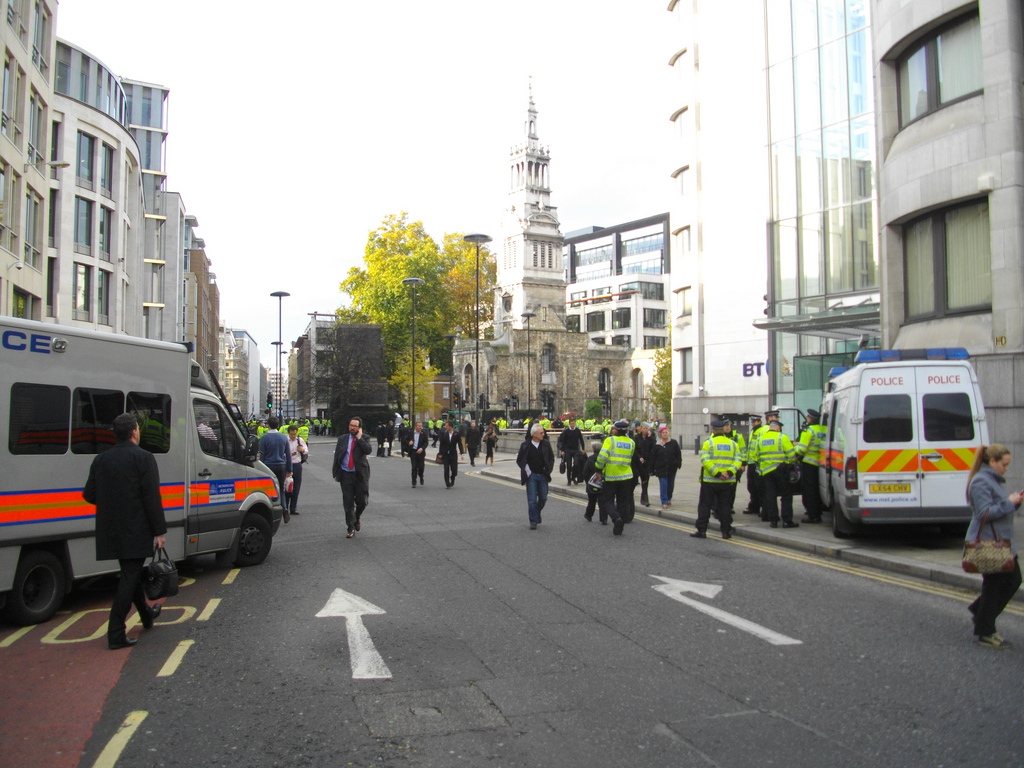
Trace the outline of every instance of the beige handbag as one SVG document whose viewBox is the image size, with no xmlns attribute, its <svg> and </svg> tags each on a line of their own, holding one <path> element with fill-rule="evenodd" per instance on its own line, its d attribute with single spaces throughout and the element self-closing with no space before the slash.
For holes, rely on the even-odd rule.
<svg viewBox="0 0 1024 768">
<path fill-rule="evenodd" d="M 1015 558 L 1010 540 L 996 538 L 994 526 L 990 523 L 993 535 L 993 539 L 981 540 L 981 534 L 987 519 L 986 511 L 975 539 L 965 541 L 962 562 L 962 567 L 965 572 L 969 573 L 990 574 L 1013 571 Z"/>
</svg>

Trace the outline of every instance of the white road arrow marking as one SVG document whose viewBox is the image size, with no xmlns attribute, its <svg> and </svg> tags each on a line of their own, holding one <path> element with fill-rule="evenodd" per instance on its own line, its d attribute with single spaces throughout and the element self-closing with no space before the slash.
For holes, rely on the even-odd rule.
<svg viewBox="0 0 1024 768">
<path fill-rule="evenodd" d="M 697 594 L 707 598 L 714 598 L 721 590 L 722 586 L 689 582 L 653 575 L 651 577 L 661 580 L 664 584 L 654 585 L 653 589 L 675 600 L 681 602 L 736 628 L 749 633 L 774 645 L 793 645 L 802 644 L 802 641 L 790 638 L 742 618 L 684 596 L 686 592 Z"/>
<path fill-rule="evenodd" d="M 375 647 L 371 638 L 362 621 L 362 615 L 384 615 L 386 611 L 359 597 L 338 588 L 333 593 L 323 609 L 315 617 L 345 617 L 353 679 L 391 679 L 392 675 Z"/>
</svg>

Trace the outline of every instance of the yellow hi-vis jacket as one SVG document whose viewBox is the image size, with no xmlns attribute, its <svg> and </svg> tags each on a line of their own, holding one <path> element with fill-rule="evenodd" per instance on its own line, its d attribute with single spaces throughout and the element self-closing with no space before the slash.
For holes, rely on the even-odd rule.
<svg viewBox="0 0 1024 768">
<path fill-rule="evenodd" d="M 819 464 L 819 460 L 824 442 L 826 437 L 827 429 L 824 425 L 816 424 L 811 424 L 802 432 L 798 443 L 794 446 L 797 452 L 801 457 L 803 462 L 809 464 L 816 466 Z"/>
<path fill-rule="evenodd" d="M 616 435 L 605 439 L 595 464 L 596 469 L 601 472 L 607 482 L 613 482 L 631 480 L 633 476 L 632 467 L 632 459 L 635 443 L 628 437 L 624 435 Z"/>
<path fill-rule="evenodd" d="M 768 430 L 760 434 L 756 448 L 756 455 L 759 475 L 764 476 L 778 468 L 781 464 L 793 461 L 796 457 L 796 451 L 789 437 L 783 433 Z"/>
<path fill-rule="evenodd" d="M 713 435 L 703 443 L 701 454 L 701 461 L 703 469 L 701 482 L 710 483 L 736 483 L 736 475 L 742 465 L 738 444 L 727 435 Z M 717 477 L 718 473 L 731 473 L 730 477 Z"/>
</svg>

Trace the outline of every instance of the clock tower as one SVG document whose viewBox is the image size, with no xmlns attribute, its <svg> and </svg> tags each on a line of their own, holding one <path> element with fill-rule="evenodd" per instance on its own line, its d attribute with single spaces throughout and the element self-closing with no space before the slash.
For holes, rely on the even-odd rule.
<svg viewBox="0 0 1024 768">
<path fill-rule="evenodd" d="M 565 283 L 563 261 L 563 240 L 556 209 L 550 203 L 550 150 L 541 144 L 538 137 L 537 111 L 533 100 L 531 83 L 529 101 L 521 140 L 510 149 L 508 203 L 502 225 L 502 241 L 495 254 L 497 261 L 495 307 L 496 337 L 511 330 L 526 328 L 523 313 L 532 312 L 531 327 L 537 330 L 565 330 Z"/>
</svg>

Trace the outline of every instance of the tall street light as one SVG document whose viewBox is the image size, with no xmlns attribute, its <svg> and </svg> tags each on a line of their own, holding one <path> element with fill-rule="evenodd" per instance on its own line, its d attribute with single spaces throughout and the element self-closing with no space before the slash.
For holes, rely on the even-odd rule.
<svg viewBox="0 0 1024 768">
<path fill-rule="evenodd" d="M 454 350 L 455 342 L 458 338 L 458 334 L 446 334 L 445 338 L 449 340 L 451 344 L 451 360 L 450 375 L 449 398 L 449 421 L 451 418 L 451 412 L 453 403 L 454 391 Z"/>
<path fill-rule="evenodd" d="M 474 395 L 476 402 L 473 411 L 477 418 L 480 418 L 479 408 L 480 404 L 479 378 L 480 330 L 479 326 L 480 318 L 480 245 L 492 241 L 491 237 L 484 234 L 470 234 L 464 236 L 464 242 L 475 243 L 476 251 L 476 287 L 475 320 L 476 326 L 475 331 L 476 341 L 474 375 Z"/>
<path fill-rule="evenodd" d="M 283 352 L 282 329 L 282 301 L 284 297 L 290 296 L 290 293 L 282 291 L 277 291 L 270 294 L 270 295 L 279 299 L 279 335 L 276 344 L 277 348 L 277 399 L 278 421 L 282 418 L 281 403 L 282 376 L 281 365 L 281 356 Z"/>
<path fill-rule="evenodd" d="M 416 378 L 416 349 L 415 340 L 416 318 L 416 287 L 425 283 L 424 279 L 416 277 L 409 277 L 402 281 L 404 285 L 408 285 L 412 287 L 412 396 L 410 402 L 410 419 L 414 425 L 416 421 L 415 410 Z"/>
<path fill-rule="evenodd" d="M 532 379 L 531 362 L 530 339 L 530 319 L 537 314 L 527 311 L 520 316 L 527 321 L 527 326 L 528 380 L 528 393 L 527 410 L 530 411 L 532 404 Z"/>
</svg>

